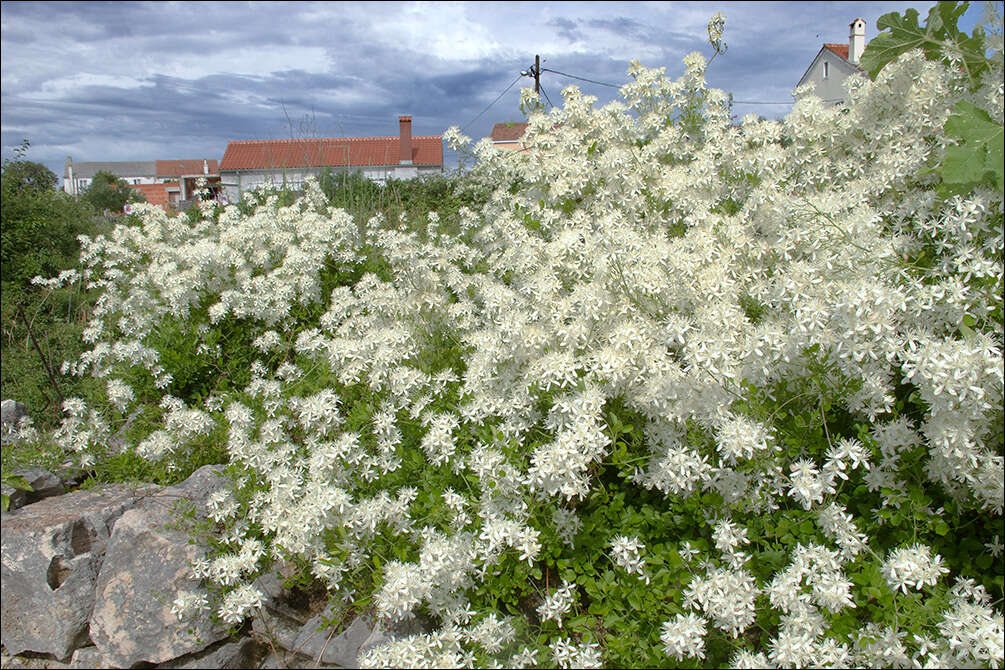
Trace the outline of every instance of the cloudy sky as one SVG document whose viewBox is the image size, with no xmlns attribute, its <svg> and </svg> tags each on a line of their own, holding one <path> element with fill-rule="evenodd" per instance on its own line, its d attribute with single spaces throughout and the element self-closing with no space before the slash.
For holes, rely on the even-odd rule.
<svg viewBox="0 0 1005 670">
<path fill-rule="evenodd" d="M 824 42 L 848 42 L 848 23 L 859 15 L 867 21 L 867 40 L 876 34 L 876 20 L 885 12 L 916 7 L 926 17 L 930 2 L 539 2 L 86 2 L 2 2 L 2 29 L 2 156 L 8 158 L 25 137 L 32 143 L 28 158 L 43 163 L 61 177 L 66 156 L 85 161 L 222 157 L 230 140 L 397 135 L 397 114 L 412 114 L 415 135 L 439 134 L 454 124 L 476 139 L 487 135 L 496 121 L 520 121 L 519 88 L 534 82 L 518 75 L 541 54 L 542 67 L 607 84 L 623 85 L 631 59 L 681 75 L 683 56 L 696 49 L 708 54 L 706 24 L 711 13 L 725 13 L 728 53 L 716 59 L 709 73 L 710 84 L 734 94 L 737 113 L 781 117 L 788 111 L 791 91 Z M 604 104 L 617 96 L 617 89 L 544 72 L 541 83 L 550 100 L 559 104 L 561 88 L 573 82 Z M 981 13 L 977 2 L 961 23 L 968 32 Z M 448 168 L 457 164 L 448 152 Z"/>
</svg>

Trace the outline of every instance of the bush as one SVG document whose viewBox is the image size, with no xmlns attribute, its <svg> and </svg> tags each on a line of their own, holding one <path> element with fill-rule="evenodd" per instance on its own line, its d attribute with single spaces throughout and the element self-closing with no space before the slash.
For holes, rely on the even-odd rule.
<svg viewBox="0 0 1005 670">
<path fill-rule="evenodd" d="M 97 211 L 112 214 L 121 213 L 127 203 L 147 202 L 145 198 L 139 191 L 132 189 L 126 181 L 106 171 L 99 171 L 94 176 L 91 182 L 80 197 Z"/>
<path fill-rule="evenodd" d="M 691 53 L 681 81 L 633 62 L 623 101 L 595 110 L 592 99 L 569 86 L 562 107 L 544 113 L 528 91 L 527 152 L 505 154 L 482 142 L 470 180 L 443 186 L 456 200 L 427 212 L 426 184 L 392 190 L 416 209 L 357 220 L 310 182 L 296 201 L 265 190 L 212 216 L 170 218 L 157 208 L 141 208 L 143 225 L 84 243 L 85 274 L 104 289 L 84 336 L 95 345 L 72 368 L 101 380 L 107 392 L 96 403 L 72 402 L 54 440 L 86 459 L 98 458 L 131 412 L 141 411 L 126 452 L 182 473 L 207 454 L 227 451 L 233 488 L 211 502 L 216 550 L 193 570 L 215 589 L 220 619 L 235 626 L 262 605 L 252 581 L 282 559 L 298 566 L 297 583 L 320 583 L 341 611 L 368 611 L 388 623 L 425 613 L 441 627 L 370 651 L 360 660 L 366 667 L 479 664 L 580 666 L 689 665 L 1000 665 L 1002 661 L 1003 411 L 1003 196 L 993 171 L 979 171 L 963 192 L 944 192 L 950 110 L 963 101 L 1001 120 L 1002 44 L 979 75 L 912 50 L 882 68 L 875 80 L 851 78 L 845 109 L 803 96 L 782 123 L 749 117 L 731 126 L 728 96 L 705 85 L 706 59 Z M 710 41 L 721 52 L 721 16 L 709 23 Z M 359 182 L 344 197 L 387 195 Z"/>
</svg>

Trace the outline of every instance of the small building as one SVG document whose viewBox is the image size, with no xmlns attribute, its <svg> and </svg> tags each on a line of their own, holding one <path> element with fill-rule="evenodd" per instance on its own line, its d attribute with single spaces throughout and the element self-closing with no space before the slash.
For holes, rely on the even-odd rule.
<svg viewBox="0 0 1005 670">
<path fill-rule="evenodd" d="M 844 103 L 845 91 L 843 84 L 848 77 L 863 71 L 859 64 L 861 56 L 866 47 L 864 18 L 857 18 L 849 24 L 849 43 L 824 43 L 807 70 L 797 84 L 797 88 L 811 82 L 815 84 L 815 95 L 823 100 L 832 104 Z"/>
<path fill-rule="evenodd" d="M 146 201 L 151 204 L 157 205 L 166 210 L 177 208 L 179 187 L 177 182 L 162 182 L 164 183 L 146 184 L 136 184 L 130 185 L 130 188 L 143 195 Z"/>
<path fill-rule="evenodd" d="M 64 171 L 63 190 L 70 195 L 79 195 L 88 187 L 96 174 L 101 171 L 110 173 L 132 185 L 157 183 L 156 161 L 80 162 L 73 162 L 71 157 L 66 158 Z"/>
<path fill-rule="evenodd" d="M 501 149 L 514 150 L 524 150 L 521 140 L 528 126 L 527 122 L 510 122 L 508 123 L 496 123 L 493 128 L 490 137 L 493 145 Z"/>
<path fill-rule="evenodd" d="M 246 191 L 268 184 L 299 188 L 309 176 L 319 177 L 326 168 L 334 171 L 355 170 L 368 178 L 382 183 L 387 179 L 409 179 L 423 174 L 443 172 L 443 154 L 442 135 L 412 136 L 412 116 L 399 116 L 399 136 L 343 138 L 316 138 L 281 140 L 249 140 L 229 142 L 219 168 L 224 196 L 231 201 L 236 201 Z"/>
<path fill-rule="evenodd" d="M 207 188 L 213 198 L 218 198 L 221 192 L 221 178 L 217 159 L 200 158 L 202 159 L 183 159 L 161 160 L 156 161 L 156 166 L 158 178 L 164 184 L 170 183 L 174 185 L 168 191 L 169 202 L 170 206 L 176 208 L 194 200 L 200 178 L 205 180 Z"/>
<path fill-rule="evenodd" d="M 71 195 L 78 195 L 85 190 L 99 171 L 111 173 L 144 194 L 150 202 L 160 202 L 165 196 L 168 200 L 164 204 L 169 207 L 176 207 L 184 201 L 191 200 L 196 189 L 196 181 L 200 178 L 206 179 L 211 192 L 215 195 L 219 190 L 218 160 L 209 158 L 139 161 L 73 162 L 69 156 L 65 164 L 63 190 Z"/>
</svg>

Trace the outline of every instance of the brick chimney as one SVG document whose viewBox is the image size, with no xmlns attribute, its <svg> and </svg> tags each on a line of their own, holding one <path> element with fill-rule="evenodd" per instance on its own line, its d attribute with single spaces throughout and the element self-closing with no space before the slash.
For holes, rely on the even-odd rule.
<svg viewBox="0 0 1005 670">
<path fill-rule="evenodd" d="M 400 139 L 399 143 L 400 149 L 399 164 L 408 165 L 412 165 L 412 147 L 411 116 L 399 116 Z"/>
<path fill-rule="evenodd" d="M 848 60 L 853 64 L 858 65 L 862 54 L 866 48 L 865 33 L 865 21 L 861 18 L 857 18 L 849 24 L 850 28 Z"/>
</svg>

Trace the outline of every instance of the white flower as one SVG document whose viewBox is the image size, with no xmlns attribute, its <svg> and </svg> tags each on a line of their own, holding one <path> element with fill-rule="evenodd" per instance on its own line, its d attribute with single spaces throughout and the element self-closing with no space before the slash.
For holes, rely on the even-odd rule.
<svg viewBox="0 0 1005 670">
<path fill-rule="evenodd" d="M 705 636 L 707 632 L 707 620 L 693 613 L 679 614 L 674 618 L 663 623 L 660 639 L 663 643 L 665 653 L 681 662 L 685 657 L 703 659 L 705 658 Z"/>
<path fill-rule="evenodd" d="M 562 617 L 570 610 L 574 600 L 574 590 L 576 587 L 575 583 L 569 583 L 563 580 L 562 584 L 557 590 L 552 593 L 547 595 L 544 601 L 537 609 L 542 622 L 552 619 L 556 621 L 560 629 L 562 626 Z"/>
<path fill-rule="evenodd" d="M 915 544 L 910 547 L 892 550 L 880 569 L 887 582 L 894 590 L 899 590 L 905 593 L 911 588 L 920 590 L 923 585 L 934 586 L 943 574 L 947 574 L 949 570 L 942 565 L 942 558 L 938 555 L 932 556 L 930 548 L 921 544 Z"/>
<path fill-rule="evenodd" d="M 649 578 L 645 571 L 645 562 L 640 553 L 645 547 L 637 537 L 617 536 L 610 543 L 612 556 L 615 563 L 630 573 L 636 574 L 648 585 Z"/>
</svg>

